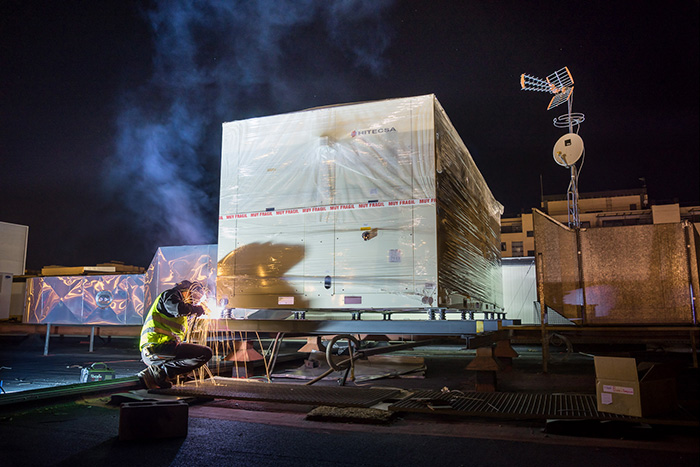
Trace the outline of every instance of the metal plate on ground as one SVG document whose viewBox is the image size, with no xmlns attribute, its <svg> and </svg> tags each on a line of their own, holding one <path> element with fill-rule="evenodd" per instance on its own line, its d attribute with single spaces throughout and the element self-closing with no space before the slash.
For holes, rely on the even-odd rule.
<svg viewBox="0 0 700 467">
<path fill-rule="evenodd" d="M 444 392 L 426 390 L 415 392 L 408 397 L 389 406 L 390 411 L 433 413 L 519 419 L 581 419 L 639 421 L 648 421 L 650 420 L 597 411 L 596 395 L 528 393 L 492 393 L 449 391 Z M 658 423 L 688 425 L 697 425 L 699 420 L 681 416 L 670 419 L 654 419 Z"/>
<path fill-rule="evenodd" d="M 227 378 L 216 377 L 200 383 L 177 386 L 167 389 L 155 389 L 150 392 L 170 395 L 263 401 L 268 402 L 280 402 L 343 407 L 369 407 L 398 395 L 402 391 L 398 389 L 384 388 L 365 388 L 345 387 L 311 386 L 297 384 L 279 383 L 245 382 Z"/>
</svg>

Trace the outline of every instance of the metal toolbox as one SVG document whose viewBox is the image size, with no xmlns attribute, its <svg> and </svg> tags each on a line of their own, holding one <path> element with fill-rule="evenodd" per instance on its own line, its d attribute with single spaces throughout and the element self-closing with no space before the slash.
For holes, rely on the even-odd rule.
<svg viewBox="0 0 700 467">
<path fill-rule="evenodd" d="M 115 379 L 115 371 L 111 369 L 104 363 L 100 362 L 97 362 L 90 365 L 90 367 L 82 368 L 81 371 L 81 375 L 80 382 L 82 383 L 100 381 Z"/>
</svg>

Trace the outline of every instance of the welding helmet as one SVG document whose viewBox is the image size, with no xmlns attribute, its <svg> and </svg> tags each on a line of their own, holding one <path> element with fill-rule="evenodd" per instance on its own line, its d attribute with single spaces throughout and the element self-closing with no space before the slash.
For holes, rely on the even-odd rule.
<svg viewBox="0 0 700 467">
<path fill-rule="evenodd" d="M 186 302 L 194 304 L 199 304 L 204 296 L 204 288 L 201 283 L 197 282 L 192 282 L 187 280 L 183 280 L 175 286 L 181 291 Z"/>
</svg>

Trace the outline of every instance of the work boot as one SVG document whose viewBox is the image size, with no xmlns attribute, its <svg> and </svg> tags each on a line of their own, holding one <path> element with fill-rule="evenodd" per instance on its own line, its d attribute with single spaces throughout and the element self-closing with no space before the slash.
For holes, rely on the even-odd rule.
<svg viewBox="0 0 700 467">
<path fill-rule="evenodd" d="M 167 377 L 165 370 L 158 366 L 154 365 L 151 365 L 139 373 L 139 378 L 144 385 L 149 389 L 161 388 L 166 389 L 172 387 L 172 386 Z"/>
<path fill-rule="evenodd" d="M 138 377 L 142 385 L 149 389 L 153 389 L 160 388 L 155 378 L 149 369 L 150 368 L 146 368 L 138 373 Z"/>
<path fill-rule="evenodd" d="M 157 385 L 161 388 L 166 389 L 172 387 L 172 385 L 169 379 L 165 370 L 160 366 L 154 365 L 149 366 L 155 377 Z"/>
</svg>

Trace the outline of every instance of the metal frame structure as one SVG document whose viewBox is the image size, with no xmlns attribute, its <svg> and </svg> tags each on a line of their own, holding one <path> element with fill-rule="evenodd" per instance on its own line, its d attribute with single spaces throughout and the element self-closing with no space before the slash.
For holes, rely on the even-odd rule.
<svg viewBox="0 0 700 467">
<path fill-rule="evenodd" d="M 476 320 L 351 320 L 309 320 L 303 319 L 281 320 L 245 320 L 225 319 L 218 322 L 217 331 L 230 332 L 247 332 L 284 333 L 288 336 L 293 335 L 320 335 L 353 334 L 423 336 L 458 336 L 476 334 L 483 332 L 496 331 L 503 326 L 510 326 L 519 324 L 519 320 L 492 319 Z"/>
</svg>

